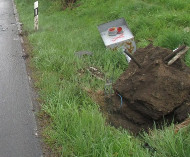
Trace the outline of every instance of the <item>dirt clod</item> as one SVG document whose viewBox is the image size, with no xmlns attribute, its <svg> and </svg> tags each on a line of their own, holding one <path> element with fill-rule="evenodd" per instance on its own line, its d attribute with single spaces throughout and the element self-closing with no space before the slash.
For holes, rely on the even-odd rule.
<svg viewBox="0 0 190 157">
<path fill-rule="evenodd" d="M 112 124 L 116 126 L 121 126 L 128 129 L 134 133 L 136 133 L 142 130 L 147 130 L 152 127 L 155 122 L 160 124 L 163 119 L 170 121 L 174 118 L 174 121 L 178 122 L 183 121 L 187 117 L 190 112 L 189 101 L 190 103 L 190 75 L 189 68 L 185 65 L 183 61 L 179 59 L 173 64 L 169 66 L 164 62 L 164 58 L 169 55 L 173 51 L 164 48 L 158 47 L 154 47 L 153 45 L 149 45 L 148 47 L 140 49 L 134 54 L 134 58 L 141 64 L 142 68 L 139 68 L 132 60 L 130 63 L 128 68 L 119 78 L 116 82 L 113 87 L 115 93 L 112 97 L 112 107 L 109 111 L 113 114 L 110 114 L 109 118 Z M 122 96 L 122 108 L 121 105 L 121 100 L 118 95 Z"/>
</svg>

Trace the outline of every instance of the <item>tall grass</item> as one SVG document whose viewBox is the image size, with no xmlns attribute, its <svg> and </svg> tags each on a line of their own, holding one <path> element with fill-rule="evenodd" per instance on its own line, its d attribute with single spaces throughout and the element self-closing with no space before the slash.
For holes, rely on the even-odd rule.
<svg viewBox="0 0 190 157">
<path fill-rule="evenodd" d="M 45 141 L 58 150 L 62 156 L 90 156 L 94 157 L 127 156 L 143 157 L 154 156 L 188 156 L 189 145 L 187 145 L 190 135 L 183 133 L 173 134 L 171 129 L 167 129 L 163 131 L 156 130 L 152 136 L 145 134 L 143 139 L 135 138 L 126 131 L 121 129 L 116 129 L 106 124 L 105 117 L 100 113 L 98 105 L 89 96 L 87 91 L 103 90 L 105 82 L 92 77 L 87 71 L 80 73 L 81 69 L 85 69 L 91 66 L 96 67 L 102 71 L 107 78 L 114 77 L 115 81 L 123 71 L 128 67 L 124 56 L 119 52 L 106 50 L 97 29 L 97 25 L 117 18 L 124 17 L 135 36 L 138 47 L 143 47 L 149 44 L 151 39 L 155 45 L 174 49 L 183 43 L 190 45 L 190 32 L 186 31 L 190 23 L 190 16 L 188 16 L 190 7 L 190 0 L 157 0 L 128 0 L 127 2 L 124 0 L 117 1 L 107 0 L 103 1 L 95 0 L 81 0 L 76 3 L 81 5 L 71 10 L 68 8 L 62 12 L 60 4 L 56 1 L 44 0 L 39 1 L 39 31 L 33 31 L 33 1 L 23 0 L 15 0 L 19 11 L 21 20 L 24 24 L 24 28 L 28 33 L 28 38 L 33 48 L 32 53 L 32 63 L 36 68 L 36 73 L 40 73 L 36 85 L 40 90 L 39 94 L 43 101 L 42 110 L 51 117 L 51 123 L 44 132 Z M 75 52 L 85 50 L 93 52 L 93 56 L 88 56 L 81 58 L 75 57 Z M 157 149 L 155 153 L 141 147 L 144 140 Z M 186 62 L 190 67 L 189 51 L 186 56 Z M 178 142 L 175 146 L 174 142 Z"/>
<path fill-rule="evenodd" d="M 190 148 L 189 143 L 190 139 L 189 132 L 190 127 L 188 127 L 184 129 L 181 130 L 177 133 L 174 132 L 174 126 L 170 126 L 172 127 L 166 128 L 163 130 L 156 130 L 156 129 L 152 132 L 151 136 L 147 134 L 146 133 L 143 137 L 146 142 L 153 148 L 154 148 L 154 152 L 156 156 L 163 157 L 188 157 L 190 153 Z"/>
</svg>

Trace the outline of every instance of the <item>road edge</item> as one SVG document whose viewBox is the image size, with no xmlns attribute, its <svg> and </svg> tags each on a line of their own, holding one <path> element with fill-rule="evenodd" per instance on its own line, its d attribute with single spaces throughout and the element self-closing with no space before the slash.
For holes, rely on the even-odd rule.
<svg viewBox="0 0 190 157">
<path fill-rule="evenodd" d="M 34 84 L 30 76 L 32 76 L 32 72 L 29 68 L 27 61 L 25 59 L 24 63 L 25 65 L 25 69 L 27 74 L 27 78 L 29 86 L 29 91 L 31 104 L 30 106 L 32 109 L 32 115 L 35 121 L 34 122 L 34 127 L 35 135 L 38 140 L 39 144 L 41 148 L 42 155 L 39 157 L 45 157 L 44 155 L 44 151 L 43 147 L 44 143 L 41 136 L 40 129 L 39 121 L 37 115 L 40 111 L 40 106 L 37 100 L 38 99 L 38 95 L 34 87 Z M 16 5 L 14 0 L 12 0 L 13 9 L 14 15 L 16 22 L 17 29 L 18 31 L 18 35 L 21 43 L 22 51 L 22 56 L 26 56 L 27 54 L 27 53 L 24 48 L 24 43 L 25 45 L 24 38 L 22 35 L 22 23 L 20 23 L 19 16 L 19 14 L 17 10 Z"/>
</svg>

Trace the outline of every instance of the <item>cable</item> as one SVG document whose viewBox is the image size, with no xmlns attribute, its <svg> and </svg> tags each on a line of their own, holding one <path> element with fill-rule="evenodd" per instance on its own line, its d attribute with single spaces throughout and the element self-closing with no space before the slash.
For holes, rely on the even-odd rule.
<svg viewBox="0 0 190 157">
<path fill-rule="evenodd" d="M 121 109 L 123 104 L 122 96 L 121 95 L 117 93 L 117 95 L 121 98 L 121 102 L 120 107 Z"/>
</svg>

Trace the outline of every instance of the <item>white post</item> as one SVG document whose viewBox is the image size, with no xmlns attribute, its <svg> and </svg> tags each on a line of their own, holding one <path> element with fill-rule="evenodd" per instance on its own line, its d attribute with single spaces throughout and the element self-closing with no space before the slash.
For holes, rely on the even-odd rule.
<svg viewBox="0 0 190 157">
<path fill-rule="evenodd" d="M 38 18 L 38 2 L 37 0 L 34 4 L 34 29 L 37 30 L 38 30 L 38 23 L 39 25 Z"/>
</svg>

